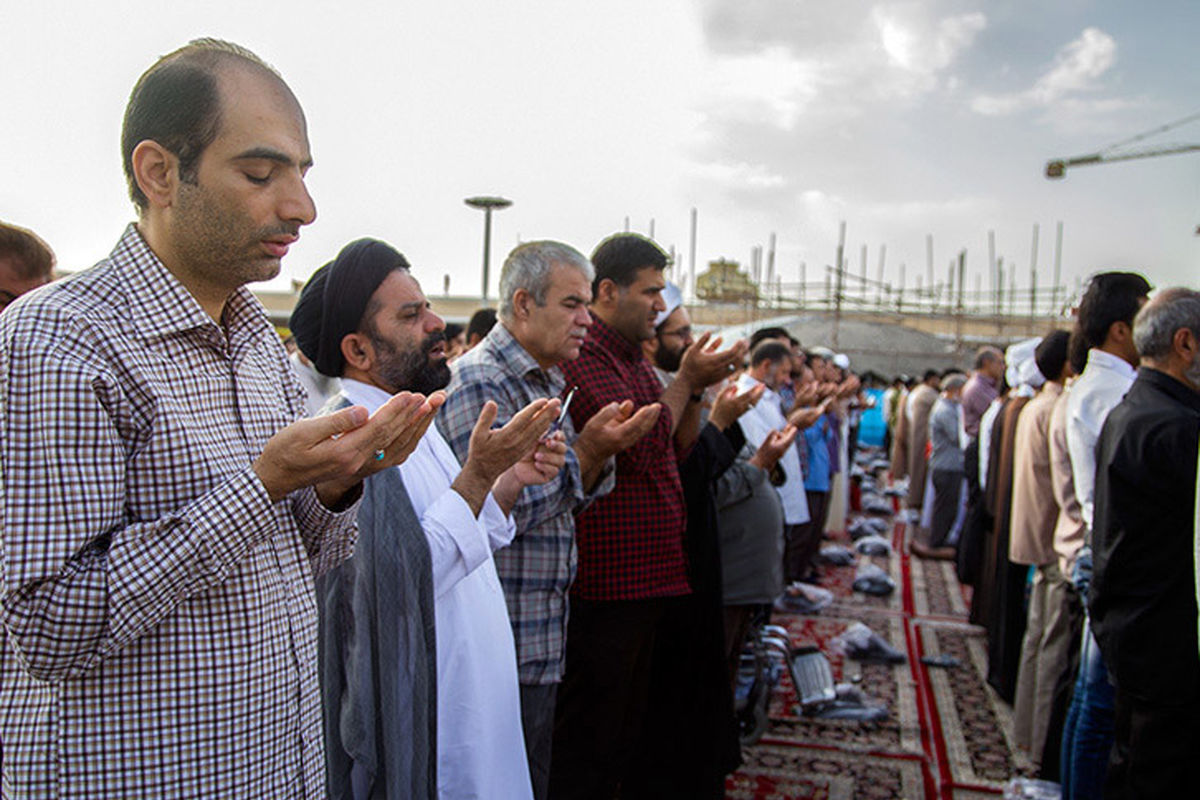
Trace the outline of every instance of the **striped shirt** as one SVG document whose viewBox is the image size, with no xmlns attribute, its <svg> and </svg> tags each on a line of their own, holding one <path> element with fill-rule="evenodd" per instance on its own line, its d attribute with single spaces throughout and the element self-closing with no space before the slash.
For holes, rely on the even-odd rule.
<svg viewBox="0 0 1200 800">
<path fill-rule="evenodd" d="M 325 793 L 313 578 L 352 550 L 356 505 L 337 515 L 323 508 L 310 487 L 273 504 L 250 466 L 273 434 L 303 414 L 304 396 L 260 304 L 245 287 L 231 295 L 218 326 L 161 263 L 131 224 L 109 258 L 89 270 L 26 296 L 0 317 L 0 442 L 3 586 L 0 639 L 0 736 L 3 742 L 2 791 L 6 797 L 323 797 Z"/>
<path fill-rule="evenodd" d="M 512 543 L 494 554 L 516 640 L 520 683 L 532 685 L 560 682 L 563 672 L 568 611 L 567 594 L 575 575 L 577 561 L 574 514 L 597 496 L 609 493 L 614 485 L 611 467 L 590 494 L 585 493 L 575 452 L 568 450 L 566 465 L 552 481 L 523 489 L 512 512 L 519 533 Z M 482 342 L 455 362 L 447 400 L 438 414 L 437 426 L 462 463 L 467 457 L 470 436 L 484 404 L 489 399 L 498 403 L 497 425 L 501 425 L 535 399 L 561 396 L 566 386 L 561 370 L 556 366 L 543 370 L 501 322 L 495 325 Z M 570 416 L 564 419 L 562 429 L 569 444 L 576 438 Z"/>
</svg>

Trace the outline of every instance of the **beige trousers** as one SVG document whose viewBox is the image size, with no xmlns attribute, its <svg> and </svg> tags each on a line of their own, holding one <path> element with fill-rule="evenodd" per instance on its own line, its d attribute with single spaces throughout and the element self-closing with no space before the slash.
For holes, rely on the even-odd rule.
<svg viewBox="0 0 1200 800">
<path fill-rule="evenodd" d="M 1068 666 L 1071 637 L 1071 615 L 1069 611 L 1075 589 L 1054 562 L 1037 567 L 1031 588 L 1026 633 L 1023 641 L 1014 704 L 1014 741 L 1017 747 L 1027 752 L 1034 764 L 1039 766 L 1046 738 L 1056 684 Z"/>
</svg>

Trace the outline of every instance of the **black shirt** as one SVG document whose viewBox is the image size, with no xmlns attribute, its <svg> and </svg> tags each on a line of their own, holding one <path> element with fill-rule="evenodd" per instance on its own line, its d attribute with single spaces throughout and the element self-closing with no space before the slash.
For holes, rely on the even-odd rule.
<svg viewBox="0 0 1200 800">
<path fill-rule="evenodd" d="M 1097 445 L 1093 546 L 1095 567 L 1090 599 L 1093 626 L 1103 657 L 1120 689 L 1145 700 L 1180 702 L 1200 697 L 1200 656 L 1197 649 L 1197 613 L 1193 559 L 1193 538 L 1198 442 L 1200 438 L 1200 395 L 1164 372 L 1143 367 L 1128 393 L 1106 418 Z"/>
</svg>

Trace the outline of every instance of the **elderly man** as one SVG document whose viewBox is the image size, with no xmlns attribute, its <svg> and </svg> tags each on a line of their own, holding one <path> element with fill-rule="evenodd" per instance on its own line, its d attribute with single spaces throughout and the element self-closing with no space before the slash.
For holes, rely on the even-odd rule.
<svg viewBox="0 0 1200 800">
<path fill-rule="evenodd" d="M 122 143 L 126 176 L 139 216 L 106 260 L 21 302 L 0 318 L 0 360 L 5 368 L 0 414 L 3 421 L 3 632 L 0 644 L 0 738 L 4 739 L 2 793 L 8 797 L 325 797 L 313 577 L 350 555 L 362 478 L 404 460 L 434 409 L 421 398 L 406 394 L 389 400 L 371 417 L 359 406 L 316 420 L 303 420 L 303 395 L 263 309 L 244 284 L 274 277 L 289 246 L 316 214 L 303 180 L 312 161 L 301 107 L 279 75 L 246 49 L 203 39 L 163 57 L 138 80 L 126 109 Z"/>
<path fill-rule="evenodd" d="M 0 312 L 4 311 L 18 296 L 47 283 L 51 280 L 55 262 L 54 254 L 42 239 L 31 231 L 17 226 L 0 222 Z"/>
<path fill-rule="evenodd" d="M 1014 738 L 1018 747 L 1027 753 L 1034 764 L 1040 769 L 1056 687 L 1071 658 L 1068 649 L 1073 639 L 1073 617 L 1069 597 L 1073 591 L 1068 579 L 1060 572 L 1053 542 L 1060 509 L 1055 497 L 1051 460 L 1050 428 L 1053 412 L 1068 377 L 1072 374 L 1068 359 L 1069 332 L 1058 330 L 1047 335 L 1035 349 L 1035 362 L 1046 381 L 1018 418 L 1015 433 L 1009 559 L 1015 565 L 1037 568 L 1029 596 L 1025 634 L 1021 647 L 1014 703 Z"/>
<path fill-rule="evenodd" d="M 662 411 L 647 434 L 618 455 L 615 490 L 592 503 L 577 517 L 578 573 L 572 590 L 565 673 L 558 698 L 550 795 L 556 798 L 611 797 L 626 776 L 635 743 L 640 736 L 656 637 L 671 607 L 690 592 L 684 546 L 685 509 L 676 456 L 682 454 L 677 430 L 689 407 L 701 401 L 704 389 L 730 373 L 745 351 L 740 344 L 718 353 L 703 335 L 683 356 L 676 378 L 664 390 L 642 352 L 641 342 L 653 337 L 655 319 L 665 306 L 661 297 L 666 255 L 654 242 L 634 234 L 618 234 L 602 242 L 593 254 L 593 324 L 577 359 L 561 364 L 567 383 L 578 387 L 569 411 L 577 429 L 609 405 L 630 400 L 636 408 L 658 404 Z"/>
<path fill-rule="evenodd" d="M 556 695 L 564 669 L 568 598 L 577 563 L 574 516 L 596 497 L 609 493 L 614 485 L 612 455 L 630 446 L 648 431 L 658 417 L 658 408 L 649 405 L 631 415 L 630 404 L 610 404 L 589 420 L 577 437 L 570 416 L 563 418 L 561 430 L 571 448 L 564 468 L 555 479 L 524 491 L 513 509 L 518 535 L 512 544 L 496 553 L 496 565 L 506 597 L 517 648 L 523 729 L 535 796 L 547 798 Z M 488 400 L 498 404 L 497 420 L 506 421 L 535 399 L 557 397 L 568 392 L 560 364 L 577 358 L 593 321 L 587 307 L 592 295 L 593 267 L 586 257 L 568 245 L 549 241 L 525 243 L 510 253 L 501 271 L 499 321 L 481 342 L 455 363 L 447 402 L 440 412 L 437 427 L 460 459 L 466 459 L 475 422 Z"/>
<path fill-rule="evenodd" d="M 330 749 L 331 793 L 344 797 L 429 796 L 429 688 L 435 684 L 424 660 L 436 649 L 436 785 L 439 798 L 529 798 L 530 780 L 521 739 L 515 655 L 509 620 L 491 552 L 510 543 L 516 531 L 508 515 L 525 486 L 553 480 L 565 457 L 565 446 L 554 440 L 538 443 L 558 412 L 559 400 L 538 399 L 526 405 L 501 428 L 491 430 L 497 405 L 486 403 L 472 425 L 462 467 L 436 428 L 426 431 L 411 458 L 398 469 L 371 480 L 361 513 L 366 548 L 321 586 L 327 731 Z M 298 343 L 324 374 L 342 378 L 341 401 L 375 408 L 395 392 L 410 389 L 435 395 L 449 381 L 443 321 L 433 312 L 402 255 L 383 242 L 366 238 L 349 244 L 308 282 L 290 322 Z M 425 637 L 435 621 L 436 648 Z"/>
<path fill-rule="evenodd" d="M 1161 292 L 1137 314 L 1132 338 L 1142 361 L 1136 380 L 1119 404 L 1107 416 L 1097 444 L 1093 526 L 1094 573 L 1088 606 L 1096 636 L 1116 687 L 1114 744 L 1105 783 L 1106 798 L 1169 798 L 1189 796 L 1195 787 L 1195 759 L 1200 750 L 1200 656 L 1197 651 L 1197 614 L 1192 557 L 1197 446 L 1200 441 L 1200 292 L 1175 287 Z"/>
</svg>

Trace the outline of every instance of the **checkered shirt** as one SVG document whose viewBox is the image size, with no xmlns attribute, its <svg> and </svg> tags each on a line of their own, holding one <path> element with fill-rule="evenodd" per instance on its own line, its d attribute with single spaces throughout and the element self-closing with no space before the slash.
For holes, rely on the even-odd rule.
<svg viewBox="0 0 1200 800">
<path fill-rule="evenodd" d="M 518 531 L 513 543 L 495 553 L 495 561 L 504 590 L 516 641 L 520 682 L 529 685 L 549 684 L 562 680 L 568 610 L 567 594 L 576 571 L 575 513 L 596 497 L 609 493 L 614 485 L 611 467 L 589 495 L 582 486 L 579 464 L 573 451 L 568 450 L 567 463 L 552 482 L 524 488 L 512 512 Z M 438 428 L 461 462 L 467 458 L 470 435 L 484 403 L 490 399 L 498 404 L 497 424 L 505 424 L 515 413 L 538 398 L 563 396 L 565 385 L 561 370 L 555 365 L 544 371 L 501 321 L 482 342 L 455 362 L 448 398 L 437 419 Z M 562 428 L 569 444 L 577 438 L 569 415 Z"/>
<path fill-rule="evenodd" d="M 0 639 L 0 734 L 3 744 L 2 794 L 7 797 L 134 798 L 317 798 L 325 795 L 313 578 L 352 552 L 357 505 L 337 515 L 323 508 L 310 488 L 273 505 L 250 466 L 270 436 L 303 414 L 304 396 L 261 306 L 244 287 L 229 298 L 219 327 L 165 268 L 131 224 L 107 261 L 22 299 L 0 317 L 0 495 L 3 586 Z"/>
<path fill-rule="evenodd" d="M 579 557 L 578 574 L 571 595 L 590 601 L 617 601 L 686 595 L 690 593 L 683 539 L 686 514 L 672 432 L 672 414 L 664 405 L 655 424 L 643 438 L 616 457 L 616 488 L 609 494 L 593 503 L 576 518 Z M 597 317 L 577 359 L 561 365 L 567 383 L 579 386 L 569 411 L 577 429 L 606 404 L 632 399 L 636 409 L 658 401 L 662 387 L 639 345 L 631 343 Z"/>
</svg>

